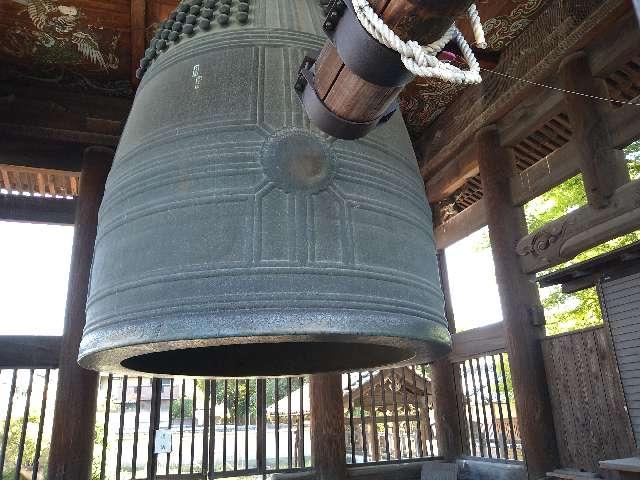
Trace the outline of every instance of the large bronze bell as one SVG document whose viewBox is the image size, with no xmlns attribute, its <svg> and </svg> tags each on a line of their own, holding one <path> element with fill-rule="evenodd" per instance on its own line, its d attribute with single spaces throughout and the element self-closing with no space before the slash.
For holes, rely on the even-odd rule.
<svg viewBox="0 0 640 480">
<path fill-rule="evenodd" d="M 141 63 L 141 82 L 108 179 L 101 209 L 87 308 L 87 321 L 79 356 L 82 367 L 113 372 L 132 371 L 150 374 L 230 377 L 287 375 L 362 369 L 427 361 L 445 353 L 450 347 L 436 262 L 431 216 L 412 147 L 400 114 L 362 140 L 331 142 L 310 126 L 293 88 L 304 55 L 323 46 L 322 13 L 316 0 L 276 1 L 269 0 L 191 1 L 181 4 L 163 26 Z"/>
</svg>

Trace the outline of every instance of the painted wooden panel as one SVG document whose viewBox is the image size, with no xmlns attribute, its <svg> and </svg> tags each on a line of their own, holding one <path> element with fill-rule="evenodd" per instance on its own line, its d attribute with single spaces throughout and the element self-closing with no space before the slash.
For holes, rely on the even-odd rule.
<svg viewBox="0 0 640 480">
<path fill-rule="evenodd" d="M 605 326 L 542 339 L 542 346 L 552 406 L 558 444 L 560 451 L 562 467 L 596 471 L 600 460 L 627 457 L 634 453 L 635 445 L 616 364 L 615 357 Z"/>
<path fill-rule="evenodd" d="M 131 67 L 128 52 L 130 48 L 130 0 L 97 1 L 93 0 L 5 0 L 0 3 L 0 60 L 12 66 L 20 67 L 35 76 L 54 80 L 66 70 L 71 70 L 88 78 L 109 80 L 127 78 Z"/>
</svg>

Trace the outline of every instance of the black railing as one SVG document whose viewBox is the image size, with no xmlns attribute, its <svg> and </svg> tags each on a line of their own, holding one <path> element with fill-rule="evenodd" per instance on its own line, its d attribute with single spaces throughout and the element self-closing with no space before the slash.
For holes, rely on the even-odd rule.
<svg viewBox="0 0 640 480">
<path fill-rule="evenodd" d="M 401 461 L 438 456 L 437 444 L 435 438 L 431 383 L 428 364 L 394 369 L 351 373 L 346 376 L 346 385 L 344 398 L 348 461 L 353 464 Z"/>
<path fill-rule="evenodd" d="M 514 397 L 507 354 L 503 352 L 474 357 L 457 364 L 459 404 L 460 426 L 464 440 L 465 453 L 469 456 L 508 460 L 522 460 L 523 456 Z"/>
<path fill-rule="evenodd" d="M 57 381 L 57 371 L 49 369 L 6 369 L 0 371 L 0 480 L 17 480 L 27 478 L 34 480 L 46 478 L 46 469 L 53 415 L 54 399 Z"/>
<path fill-rule="evenodd" d="M 201 479 L 270 474 L 311 468 L 311 444 L 309 382 L 307 377 L 225 380 L 157 379 L 103 374 L 100 378 L 96 417 L 96 427 L 92 480 L 126 480 L 170 477 Z M 343 377 L 347 463 L 358 464 L 405 461 L 436 456 L 438 452 L 434 432 L 429 365 L 380 371 L 351 373 Z M 58 370 L 0 370 L 0 480 L 45 479 Z M 171 437 L 172 448 L 166 453 L 154 454 L 154 442 L 157 430 L 164 431 Z"/>
</svg>

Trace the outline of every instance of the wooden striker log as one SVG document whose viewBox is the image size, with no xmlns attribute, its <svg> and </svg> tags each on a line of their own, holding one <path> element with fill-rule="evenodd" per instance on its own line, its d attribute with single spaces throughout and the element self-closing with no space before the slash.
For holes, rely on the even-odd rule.
<svg viewBox="0 0 640 480">
<path fill-rule="evenodd" d="M 374 120 L 382 115 L 398 95 L 402 89 L 377 86 L 359 77 L 345 65 L 331 41 L 327 41 L 316 62 L 316 87 L 320 98 L 330 110 L 338 116 L 351 121 L 364 122 Z M 369 0 L 372 7 L 398 36 L 404 40 L 416 40 L 426 44 L 439 39 L 448 29 L 456 17 L 465 12 L 472 0 Z"/>
</svg>

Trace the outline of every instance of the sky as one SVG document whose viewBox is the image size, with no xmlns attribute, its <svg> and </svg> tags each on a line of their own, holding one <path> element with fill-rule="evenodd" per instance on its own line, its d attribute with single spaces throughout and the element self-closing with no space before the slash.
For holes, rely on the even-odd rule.
<svg viewBox="0 0 640 480">
<path fill-rule="evenodd" d="M 0 221 L 0 335 L 62 335 L 73 231 L 74 227 Z"/>
<path fill-rule="evenodd" d="M 486 226 L 480 230 L 448 247 L 445 251 L 456 331 L 462 331 L 502 321 L 502 315 L 491 250 L 488 245 L 488 231 Z"/>
<path fill-rule="evenodd" d="M 0 222 L 0 335 L 62 335 L 73 231 L 73 227 L 23 223 Z M 445 249 L 447 260 L 456 327 L 460 331 L 502 320 L 490 249 L 477 247 L 485 242 L 486 228 Z"/>
</svg>

